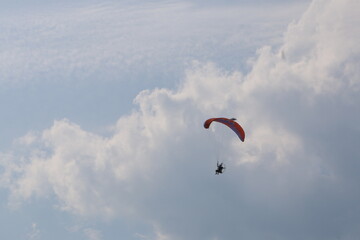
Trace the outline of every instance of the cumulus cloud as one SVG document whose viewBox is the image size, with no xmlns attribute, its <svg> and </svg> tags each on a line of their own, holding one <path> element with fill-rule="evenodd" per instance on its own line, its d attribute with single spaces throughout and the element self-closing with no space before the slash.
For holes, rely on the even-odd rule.
<svg viewBox="0 0 360 240">
<path fill-rule="evenodd" d="M 360 215 L 358 182 L 360 129 L 358 125 L 360 118 L 358 107 L 360 102 L 359 71 L 360 48 L 356 43 L 359 38 L 359 4 L 357 0 L 314 0 L 299 21 L 290 25 L 285 35 L 283 45 L 278 49 L 266 47 L 260 49 L 249 73 L 226 71 L 211 63 L 194 63 L 177 89 L 154 89 L 140 92 L 134 102 L 137 106 L 129 115 L 121 117 L 114 126 L 112 136 L 106 137 L 88 132 L 69 120 L 58 120 L 48 129 L 36 134 L 32 134 L 18 141 L 28 152 L 15 164 L 15 158 L 7 154 L 3 165 L 5 172 L 2 183 L 10 190 L 13 202 L 49 194 L 57 197 L 60 209 L 83 216 L 120 217 L 135 217 L 153 225 L 158 239 L 351 239 L 359 235 Z M 205 119 L 213 116 L 237 117 L 247 132 L 246 142 L 242 143 L 219 125 L 210 130 L 203 129 L 202 124 Z M 225 175 L 215 177 L 212 172 L 218 156 L 228 164 L 228 170 Z"/>
</svg>

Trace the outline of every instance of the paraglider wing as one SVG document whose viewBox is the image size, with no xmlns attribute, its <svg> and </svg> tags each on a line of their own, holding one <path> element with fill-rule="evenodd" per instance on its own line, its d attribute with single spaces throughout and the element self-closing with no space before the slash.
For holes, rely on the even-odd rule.
<svg viewBox="0 0 360 240">
<path fill-rule="evenodd" d="M 204 126 L 207 130 L 208 129 L 213 121 L 218 122 L 223 124 L 227 126 L 233 130 L 235 132 L 242 142 L 244 142 L 245 138 L 245 133 L 242 127 L 236 122 L 232 119 L 224 118 L 211 118 L 207 120 L 206 120 L 204 124 Z"/>
</svg>

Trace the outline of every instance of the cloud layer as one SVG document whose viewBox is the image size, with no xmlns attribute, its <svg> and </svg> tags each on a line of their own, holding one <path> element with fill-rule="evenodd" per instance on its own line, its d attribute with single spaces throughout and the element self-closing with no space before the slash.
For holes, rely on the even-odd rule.
<svg viewBox="0 0 360 240">
<path fill-rule="evenodd" d="M 3 168 L 2 184 L 10 190 L 12 204 L 34 197 L 55 196 L 62 210 L 82 216 L 100 216 L 106 218 L 135 218 L 153 225 L 157 239 L 353 239 L 359 235 L 360 219 L 358 177 L 360 153 L 357 145 L 360 141 L 359 121 L 360 85 L 360 48 L 357 42 L 360 36 L 358 11 L 360 7 L 357 0 L 314 0 L 299 21 L 290 25 L 285 35 L 283 46 L 275 50 L 270 47 L 259 48 L 257 57 L 252 63 L 252 69 L 248 74 L 223 70 L 212 63 L 193 62 L 177 90 L 163 89 L 146 90 L 140 93 L 135 100 L 137 107 L 130 115 L 121 117 L 114 126 L 112 136 L 106 137 L 85 131 L 78 125 L 66 119 L 56 121 L 51 128 L 39 133 L 32 133 L 18 140 L 17 147 L 25 152 L 2 155 Z M 203 129 L 202 122 L 212 116 L 236 116 L 247 132 L 246 142 L 242 143 L 224 128 L 217 126 L 211 130 Z M 226 174 L 218 177 L 213 175 L 214 166 L 218 157 L 228 165 Z"/>
<path fill-rule="evenodd" d="M 270 14 L 250 6 L 238 7 L 240 6 L 199 7 L 195 4 L 176 1 L 154 1 L 145 3 L 141 1 L 117 3 L 110 2 L 95 3 L 86 5 L 82 3 L 67 3 L 62 6 L 50 4 L 47 8 L 40 8 L 37 4 L 17 12 L 4 13 L 1 18 L 1 27 L 0 65 L 1 81 L 6 83 L 17 82 L 92 80 L 125 80 L 158 76 L 162 74 L 166 77 L 178 76 L 188 62 L 194 58 L 201 60 L 216 60 L 232 68 L 241 66 L 242 55 L 247 55 L 249 48 L 253 49 L 266 42 L 279 43 L 278 35 L 285 27 L 283 19 L 292 19 L 302 5 L 289 6 L 285 12 L 281 7 L 273 7 Z M 236 54 L 237 62 L 229 58 L 235 51 L 242 54 Z M 263 24 L 268 21 L 272 24 Z"/>
</svg>

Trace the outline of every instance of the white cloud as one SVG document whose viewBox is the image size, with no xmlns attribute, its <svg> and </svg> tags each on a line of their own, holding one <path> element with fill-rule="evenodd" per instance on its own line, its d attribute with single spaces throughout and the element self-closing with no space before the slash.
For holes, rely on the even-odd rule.
<svg viewBox="0 0 360 240">
<path fill-rule="evenodd" d="M 11 11 L 12 15 L 4 13 L 1 18 L 0 74 L 2 82 L 29 82 L 63 80 L 69 79 L 73 80 L 105 79 L 110 80 L 129 79 L 139 75 L 143 77 L 152 74 L 157 77 L 159 73 L 172 75 L 181 71 L 186 63 L 194 58 L 201 59 L 218 59 L 235 67 L 240 65 L 241 57 L 236 54 L 239 64 L 235 64 L 232 57 L 227 57 L 235 52 L 246 52 L 249 47 L 253 49 L 260 45 L 265 41 L 279 42 L 278 36 L 285 26 L 285 19 L 292 19 L 303 5 L 286 7 L 287 11 L 274 7 L 272 14 L 262 12 L 253 7 L 244 7 L 238 6 L 211 8 L 198 8 L 193 4 L 180 1 L 157 1 L 149 3 L 117 3 L 111 2 L 86 5 L 82 4 L 71 4 L 67 3 L 60 7 L 56 4 L 53 8 L 37 9 L 30 8 L 30 11 Z M 270 26 L 262 22 L 273 22 Z"/>
<path fill-rule="evenodd" d="M 261 48 L 249 74 L 225 71 L 210 63 L 206 64 L 196 63 L 187 72 L 183 82 L 176 90 L 162 89 L 147 90 L 140 93 L 135 100 L 138 107 L 129 115 L 120 118 L 114 127 L 113 136 L 105 137 L 90 133 L 68 120 L 56 121 L 53 126 L 41 133 L 37 140 L 38 147 L 18 165 L 3 163 L 8 172 L 5 183 L 12 193 L 14 198 L 27 199 L 34 195 L 52 194 L 58 199 L 61 209 L 84 216 L 123 217 L 133 216 L 158 226 L 158 239 L 238 239 L 344 239 L 355 238 L 360 221 L 358 181 L 359 160 L 360 153 L 356 145 L 360 135 L 358 106 L 360 99 L 358 66 L 360 50 L 356 42 L 359 38 L 357 0 L 334 0 L 330 1 L 314 0 L 299 22 L 290 25 L 282 46 L 277 52 L 269 47 Z M 245 144 L 239 141 L 224 129 L 217 127 L 211 131 L 203 129 L 202 124 L 205 119 L 212 116 L 236 116 L 247 132 Z M 226 174 L 215 178 L 212 172 L 218 151 L 228 167 Z M 16 173 L 11 179 L 11 171 L 16 167 Z M 33 140 L 20 142 L 33 144 Z"/>
</svg>

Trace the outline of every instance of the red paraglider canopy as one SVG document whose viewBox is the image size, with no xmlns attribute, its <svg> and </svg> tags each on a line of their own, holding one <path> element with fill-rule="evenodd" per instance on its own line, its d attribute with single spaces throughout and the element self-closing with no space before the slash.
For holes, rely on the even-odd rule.
<svg viewBox="0 0 360 240">
<path fill-rule="evenodd" d="M 245 133 L 242 127 L 236 122 L 234 121 L 237 119 L 231 118 L 233 119 L 223 118 L 210 118 L 204 122 L 204 126 L 207 130 L 208 129 L 213 121 L 221 123 L 231 128 L 238 136 L 243 143 L 245 139 Z"/>
</svg>

